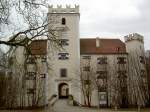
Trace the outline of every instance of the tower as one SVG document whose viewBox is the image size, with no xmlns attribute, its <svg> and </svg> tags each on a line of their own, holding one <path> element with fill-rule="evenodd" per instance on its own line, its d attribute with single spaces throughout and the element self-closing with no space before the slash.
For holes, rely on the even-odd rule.
<svg viewBox="0 0 150 112">
<path fill-rule="evenodd" d="M 57 6 L 55 9 L 52 5 L 50 6 L 49 7 L 49 14 L 48 12 L 49 20 L 49 28 L 53 33 L 50 34 L 51 37 L 56 40 L 57 44 L 58 45 L 55 46 L 60 47 L 54 51 L 51 51 L 54 53 L 52 54 L 48 54 L 52 56 L 51 57 L 50 63 L 53 63 L 51 67 L 52 67 L 52 70 L 49 70 L 49 76 L 50 74 L 49 81 L 49 97 L 50 97 L 55 94 L 59 97 L 57 98 L 66 98 L 70 95 L 73 96 L 74 100 L 80 102 L 80 88 L 77 81 L 79 81 L 80 60 L 79 59 L 80 56 L 79 45 L 79 6 L 75 5 L 75 6 L 73 9 L 70 5 L 66 5 L 66 6 L 64 9 L 61 5 L 57 5 Z M 51 53 L 50 49 L 51 50 L 55 50 L 50 48 L 49 47 L 49 52 Z"/>
<path fill-rule="evenodd" d="M 128 53 L 138 53 L 140 55 L 144 54 L 144 37 L 142 35 L 135 33 L 131 34 L 130 34 L 124 37 L 125 38 L 126 48 Z"/>
<path fill-rule="evenodd" d="M 126 48 L 128 53 L 128 67 L 129 71 L 128 78 L 128 92 L 129 98 L 131 105 L 146 106 L 148 97 L 147 81 L 147 77 L 145 65 L 145 60 L 144 41 L 144 37 L 136 33 L 132 33 L 134 34 L 130 34 L 124 37 L 125 39 Z"/>
</svg>

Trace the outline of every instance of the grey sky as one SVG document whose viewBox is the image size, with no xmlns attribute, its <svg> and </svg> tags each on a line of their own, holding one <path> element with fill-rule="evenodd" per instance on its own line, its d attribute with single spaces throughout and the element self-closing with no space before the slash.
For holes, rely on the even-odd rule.
<svg viewBox="0 0 150 112">
<path fill-rule="evenodd" d="M 50 0 L 51 2 L 49 3 L 58 4 L 63 4 L 63 5 L 67 4 L 71 4 L 72 6 L 75 4 L 79 4 L 80 6 L 80 11 L 81 15 L 80 20 L 80 37 L 95 37 L 100 36 L 98 37 L 115 38 L 120 38 L 122 41 L 124 36 L 130 33 L 134 33 L 134 32 L 142 34 L 145 38 L 145 47 L 146 49 L 150 49 L 150 6 L 150 0 Z"/>
</svg>

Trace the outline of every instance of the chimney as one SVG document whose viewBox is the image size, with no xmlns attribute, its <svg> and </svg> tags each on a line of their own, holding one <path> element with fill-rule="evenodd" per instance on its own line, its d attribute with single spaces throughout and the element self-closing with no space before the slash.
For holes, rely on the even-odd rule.
<svg viewBox="0 0 150 112">
<path fill-rule="evenodd" d="M 96 47 L 100 47 L 100 42 L 98 41 L 100 41 L 98 36 L 97 38 L 96 36 Z"/>
</svg>

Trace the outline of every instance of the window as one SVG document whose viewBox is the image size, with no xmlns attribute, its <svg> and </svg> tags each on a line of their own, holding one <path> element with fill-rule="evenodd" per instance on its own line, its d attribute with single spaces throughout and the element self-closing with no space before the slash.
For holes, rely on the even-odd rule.
<svg viewBox="0 0 150 112">
<path fill-rule="evenodd" d="M 104 78 L 108 77 L 107 76 L 107 71 L 97 71 L 98 77 L 97 75 L 97 79 Z"/>
<path fill-rule="evenodd" d="M 28 88 L 27 90 L 27 94 L 35 94 L 35 89 L 31 88 Z"/>
<path fill-rule="evenodd" d="M 119 82 L 118 83 L 120 86 L 122 90 L 122 91 L 126 90 L 127 86 L 127 77 L 126 73 L 128 72 L 125 71 L 118 71 L 118 80 Z"/>
<path fill-rule="evenodd" d="M 118 62 L 116 63 L 121 64 L 126 64 L 126 58 L 124 57 L 117 57 Z"/>
<path fill-rule="evenodd" d="M 40 78 L 46 78 L 46 74 L 40 74 Z"/>
<path fill-rule="evenodd" d="M 59 42 L 60 47 L 61 46 L 65 46 L 69 45 L 68 41 L 70 40 L 67 39 L 60 39 Z"/>
<path fill-rule="evenodd" d="M 64 18 L 62 18 L 62 25 L 65 25 L 66 23 L 66 19 Z"/>
<path fill-rule="evenodd" d="M 82 56 L 82 59 L 91 59 L 91 56 Z"/>
<path fill-rule="evenodd" d="M 117 47 L 116 50 L 118 53 L 120 51 L 120 47 Z"/>
<path fill-rule="evenodd" d="M 98 64 L 107 64 L 107 57 L 100 57 L 96 60 L 98 60 Z"/>
<path fill-rule="evenodd" d="M 58 55 L 58 59 L 63 60 L 69 59 L 69 53 L 59 53 Z"/>
<path fill-rule="evenodd" d="M 143 56 L 140 56 L 140 63 L 145 64 L 145 61 Z"/>
<path fill-rule="evenodd" d="M 145 70 L 141 70 L 141 77 L 145 78 L 146 77 L 146 73 Z"/>
<path fill-rule="evenodd" d="M 36 73 L 34 72 L 27 72 L 26 76 L 26 80 L 35 80 L 36 78 Z"/>
<path fill-rule="evenodd" d="M 90 71 L 90 66 L 85 66 L 84 68 L 83 66 L 83 71 Z"/>
<path fill-rule="evenodd" d="M 67 69 L 63 68 L 64 69 L 60 69 L 60 77 L 67 77 Z"/>
<path fill-rule="evenodd" d="M 90 85 L 91 83 L 91 81 L 89 80 L 84 80 L 84 84 L 86 85 Z"/>
<path fill-rule="evenodd" d="M 98 82 L 98 90 L 99 92 L 106 91 L 107 85 L 107 80 L 105 79 L 99 79 Z"/>
<path fill-rule="evenodd" d="M 44 56 L 41 58 L 41 62 L 46 62 L 47 58 Z"/>
<path fill-rule="evenodd" d="M 97 76 L 97 82 L 99 91 L 105 91 L 106 90 L 107 82 L 107 71 L 98 71 L 95 73 L 99 74 Z"/>
<path fill-rule="evenodd" d="M 25 62 L 28 64 L 35 64 L 36 62 L 35 61 L 35 57 L 28 57 L 27 61 Z"/>
</svg>

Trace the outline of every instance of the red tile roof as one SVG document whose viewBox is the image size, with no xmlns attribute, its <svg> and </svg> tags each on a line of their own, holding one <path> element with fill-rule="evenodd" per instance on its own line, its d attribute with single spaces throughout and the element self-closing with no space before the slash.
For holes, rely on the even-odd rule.
<svg viewBox="0 0 150 112">
<path fill-rule="evenodd" d="M 80 39 L 80 54 L 113 54 L 122 53 L 126 53 L 126 50 L 125 43 L 124 43 L 119 39 L 102 39 L 98 38 L 99 41 L 99 45 L 101 46 L 97 47 L 96 46 L 96 40 L 97 38 L 87 38 L 85 39 Z"/>
<path fill-rule="evenodd" d="M 47 40 L 35 40 L 31 42 L 30 46 L 31 54 L 34 55 L 46 55 L 47 53 Z"/>
</svg>

